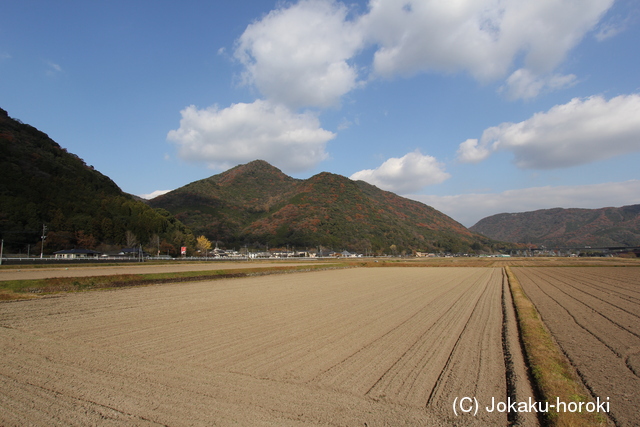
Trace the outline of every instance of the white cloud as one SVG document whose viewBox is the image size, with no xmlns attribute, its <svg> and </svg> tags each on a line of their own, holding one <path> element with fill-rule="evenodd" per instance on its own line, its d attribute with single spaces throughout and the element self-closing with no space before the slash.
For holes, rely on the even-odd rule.
<svg viewBox="0 0 640 427">
<path fill-rule="evenodd" d="M 345 118 L 344 117 L 338 125 L 337 129 L 340 130 L 346 130 L 350 128 L 353 124 L 354 123 Z"/>
<path fill-rule="evenodd" d="M 477 163 L 487 158 L 491 153 L 486 147 L 478 145 L 478 139 L 469 139 L 464 142 L 460 144 L 459 148 L 457 151 L 458 156 L 458 160 L 467 163 Z"/>
<path fill-rule="evenodd" d="M 519 123 L 505 123 L 489 128 L 484 131 L 479 143 L 475 140 L 467 140 L 459 145 L 458 160 L 469 162 L 478 161 L 486 157 L 490 151 L 505 150 L 514 152 L 516 166 L 526 169 L 549 169 L 562 168 L 584 164 L 632 152 L 640 151 L 640 95 L 633 94 L 615 97 L 608 101 L 599 95 L 583 99 L 575 98 L 566 104 L 555 106 L 546 112 L 537 113 L 529 119 Z"/>
<path fill-rule="evenodd" d="M 47 72 L 46 70 L 47 75 L 52 75 L 63 72 L 63 71 L 62 67 L 58 64 L 51 61 L 45 61 L 48 67 Z"/>
<path fill-rule="evenodd" d="M 451 176 L 444 169 L 444 165 L 431 156 L 423 155 L 417 150 L 399 158 L 391 158 L 385 161 L 382 165 L 375 169 L 362 170 L 351 175 L 350 179 L 355 180 L 363 180 L 382 189 L 402 194 L 409 192 L 417 191 L 426 186 L 443 182 Z"/>
<path fill-rule="evenodd" d="M 594 36 L 599 41 L 603 41 L 611 38 L 626 30 L 631 26 L 636 23 L 639 17 L 640 17 L 638 9 L 630 9 L 615 15 L 603 22 L 598 26 Z"/>
<path fill-rule="evenodd" d="M 420 201 L 441 211 L 469 228 L 483 218 L 495 214 L 509 212 L 522 212 L 559 207 L 566 208 L 589 208 L 616 207 L 634 204 L 640 204 L 640 180 L 631 180 L 624 182 L 618 182 L 589 185 L 547 187 L 536 187 L 505 191 L 501 193 L 465 194 L 451 196 L 413 195 L 408 197 Z"/>
<path fill-rule="evenodd" d="M 510 76 L 504 90 L 510 98 L 532 98 L 544 90 L 555 90 L 574 84 L 576 77 L 558 75 L 553 72 L 564 60 L 568 52 L 580 42 L 587 32 L 593 29 L 607 10 L 613 5 L 614 0 L 559 1 L 555 0 L 467 0 L 453 1 L 431 0 L 370 0 L 366 13 L 352 17 L 347 6 L 334 0 L 302 0 L 294 4 L 286 3 L 247 27 L 237 42 L 235 56 L 245 67 L 243 82 L 256 86 L 265 98 L 296 108 L 303 106 L 324 108 L 337 105 L 342 96 L 363 84 L 358 73 L 371 67 L 373 77 L 406 76 L 423 72 L 467 72 L 480 81 L 487 82 Z M 365 48 L 374 49 L 373 63 L 359 68 L 354 64 L 355 56 Z"/>
<path fill-rule="evenodd" d="M 278 8 L 260 20 L 249 25 L 237 42 L 235 56 L 246 68 L 244 76 L 245 83 L 254 84 L 266 98 L 293 108 L 308 106 L 319 107 L 329 107 L 339 104 L 340 97 L 357 87 L 357 70 L 347 62 L 362 46 L 361 34 L 352 22 L 347 21 L 348 8 L 343 4 L 327 0 L 302 0 L 296 4 Z"/>
<path fill-rule="evenodd" d="M 504 77 L 517 56 L 522 55 L 525 67 L 536 75 L 548 74 L 563 61 L 568 51 L 575 46 L 613 4 L 613 0 L 556 1 L 552 0 L 477 0 L 455 1 L 425 0 L 421 1 L 401 0 L 371 0 L 369 13 L 363 17 L 361 23 L 369 40 L 379 45 L 374 61 L 374 70 L 382 76 L 405 75 L 427 71 L 467 71 L 482 82 Z"/>
<path fill-rule="evenodd" d="M 541 92 L 545 91 L 550 92 L 573 86 L 577 80 L 576 76 L 572 74 L 566 75 L 554 74 L 542 76 L 537 75 L 526 69 L 518 69 L 508 77 L 504 86 L 500 88 L 500 92 L 505 92 L 510 99 L 529 99 L 537 97 Z"/>
<path fill-rule="evenodd" d="M 614 37 L 625 29 L 623 25 L 617 25 L 609 23 L 599 27 L 598 31 L 595 35 L 595 38 L 599 41 L 603 41 L 610 38 Z"/>
<path fill-rule="evenodd" d="M 284 170 L 291 172 L 297 172 L 311 168 L 327 157 L 325 150 L 326 143 L 335 137 L 334 133 L 321 128 L 317 116 L 309 112 L 298 114 L 294 113 L 284 106 L 261 100 L 250 104 L 238 103 L 224 109 L 213 106 L 206 109 L 198 109 L 194 106 L 190 106 L 181 111 L 180 129 L 169 131 L 167 138 L 177 144 L 179 156 L 185 160 L 195 162 L 205 162 L 210 168 L 223 169 L 257 159 L 263 159 Z"/>
<path fill-rule="evenodd" d="M 147 194 L 143 194 L 137 196 L 148 200 L 149 200 L 172 191 L 173 190 L 157 190 Z"/>
<path fill-rule="evenodd" d="M 251 104 L 236 104 L 221 110 L 216 107 L 198 111 L 194 106 L 183 109 L 180 129 L 170 132 L 168 138 L 178 144 L 180 157 L 192 161 L 202 161 L 215 168 L 225 168 L 260 157 L 290 171 L 301 171 L 314 166 L 327 156 L 324 146 L 336 135 L 321 128 L 317 116 L 308 112 L 298 114 L 296 110 L 303 107 L 326 108 L 339 105 L 342 97 L 372 78 L 405 75 L 422 72 L 466 72 L 482 82 L 508 78 L 502 90 L 511 98 L 532 98 L 542 92 L 560 89 L 575 84 L 576 76 L 553 73 L 569 52 L 595 26 L 615 0 L 584 0 L 580 1 L 532 0 L 370 0 L 367 11 L 358 15 L 342 2 L 334 0 L 301 0 L 295 3 L 280 3 L 277 8 L 248 26 L 236 42 L 233 55 L 244 67 L 242 82 L 258 90 L 266 101 L 259 100 Z M 479 161 L 492 151 L 484 138 L 479 142 L 467 141 L 459 148 L 460 160 Z M 401 159 L 391 159 L 377 170 L 368 172 L 369 177 L 396 189 L 404 187 L 394 180 L 392 170 Z M 545 158 L 528 166 L 524 156 L 529 154 L 504 142 L 500 148 L 513 149 L 521 167 L 540 167 Z M 434 159 L 430 176 L 443 180 L 446 174 Z M 373 51 L 373 63 L 356 65 L 356 60 L 366 60 L 367 55 L 357 56 L 366 49 Z M 217 53 L 225 55 L 222 47 Z M 543 167 L 557 167 L 550 163 Z M 340 129 L 349 124 L 342 122 Z"/>
</svg>

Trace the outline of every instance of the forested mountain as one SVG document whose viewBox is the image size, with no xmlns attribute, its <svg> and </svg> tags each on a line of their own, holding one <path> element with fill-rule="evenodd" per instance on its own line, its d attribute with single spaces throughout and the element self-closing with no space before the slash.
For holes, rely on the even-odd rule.
<svg viewBox="0 0 640 427">
<path fill-rule="evenodd" d="M 397 253 L 419 251 L 469 252 L 496 248 L 496 242 L 472 232 L 442 213 L 417 201 L 406 199 L 363 182 L 324 172 L 305 180 L 293 179 L 264 161 L 255 161 L 185 186 L 145 203 L 123 192 L 113 181 L 61 147 L 44 133 L 11 117 L 0 108 L 0 234 L 8 251 L 25 252 L 28 245 L 33 252 L 39 251 L 43 224 L 46 228 L 45 253 L 76 247 L 104 250 L 140 243 L 153 253 L 159 247 L 162 253 L 176 253 L 180 246 L 193 247 L 195 239 L 189 227 L 226 247 L 250 246 L 255 247 L 316 247 L 374 253 Z"/>
<path fill-rule="evenodd" d="M 56 250 L 77 247 L 97 250 L 101 245 L 128 246 L 138 243 L 151 248 L 162 246 L 163 253 L 175 251 L 181 245 L 193 243 L 193 234 L 167 211 L 152 208 L 125 193 L 110 179 L 86 164 L 77 156 L 68 152 L 44 133 L 31 126 L 9 117 L 6 111 L 0 109 L 0 234 L 4 240 L 5 250 L 25 252 L 27 244 L 39 251 L 43 224 L 47 227 L 44 251 L 50 253 Z"/>
<path fill-rule="evenodd" d="M 640 246 L 640 204 L 620 207 L 609 207 L 597 209 L 564 209 L 560 208 L 546 209 L 520 213 L 504 213 L 491 216 L 481 220 L 470 229 L 494 239 L 516 243 L 529 243 L 551 247 L 591 246 L 595 247 Z"/>
<path fill-rule="evenodd" d="M 150 205 L 168 210 L 189 227 L 198 235 L 203 234 L 213 241 L 219 241 L 230 247 L 249 246 L 258 247 L 291 245 L 302 248 L 322 246 L 336 250 L 345 249 L 360 252 L 387 253 L 417 250 L 463 252 L 478 250 L 497 243 L 472 232 L 442 213 L 424 204 L 398 196 L 361 181 L 354 181 L 342 176 L 324 172 L 305 180 L 291 178 L 266 162 L 257 160 L 202 180 L 197 181 L 151 200 Z"/>
</svg>

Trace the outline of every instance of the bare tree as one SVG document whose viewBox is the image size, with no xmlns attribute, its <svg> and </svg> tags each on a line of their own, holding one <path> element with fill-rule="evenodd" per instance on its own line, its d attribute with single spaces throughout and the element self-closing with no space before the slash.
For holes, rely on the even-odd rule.
<svg viewBox="0 0 640 427">
<path fill-rule="evenodd" d="M 125 234 L 126 244 L 127 248 L 133 248 L 138 242 L 138 240 L 136 236 L 132 231 L 128 230 L 127 230 Z"/>
</svg>

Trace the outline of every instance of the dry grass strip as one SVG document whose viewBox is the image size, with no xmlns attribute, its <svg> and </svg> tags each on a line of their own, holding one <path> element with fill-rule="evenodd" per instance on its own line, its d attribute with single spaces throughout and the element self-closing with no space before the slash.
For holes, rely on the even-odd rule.
<svg viewBox="0 0 640 427">
<path fill-rule="evenodd" d="M 505 271 L 508 278 L 516 311 L 521 336 L 528 364 L 531 370 L 536 387 L 543 400 L 553 405 L 557 399 L 563 402 L 587 402 L 592 401 L 591 396 L 579 379 L 573 367 L 556 343 L 541 319 L 536 308 L 524 292 L 518 280 L 507 265 Z M 562 412 L 550 411 L 547 415 L 547 422 L 552 426 L 572 427 L 593 426 L 606 426 L 606 419 L 600 414 L 585 412 Z"/>
<path fill-rule="evenodd" d="M 353 268 L 353 265 L 341 263 L 324 263 L 318 265 L 284 266 L 218 270 L 177 272 L 150 274 L 126 274 L 103 276 L 60 277 L 26 280 L 16 280 L 0 282 L 0 301 L 7 301 L 33 298 L 38 295 L 91 290 L 152 285 L 168 283 L 217 280 L 218 279 L 237 278 L 261 275 L 295 273 L 346 268 Z"/>
</svg>

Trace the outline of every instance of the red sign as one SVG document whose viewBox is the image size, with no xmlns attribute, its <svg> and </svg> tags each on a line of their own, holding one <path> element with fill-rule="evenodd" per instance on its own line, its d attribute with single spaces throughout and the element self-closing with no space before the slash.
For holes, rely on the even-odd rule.
<svg viewBox="0 0 640 427">
<path fill-rule="evenodd" d="M 186 255 L 187 251 L 187 247 L 183 247 L 185 246 L 181 247 L 181 255 Z"/>
</svg>

